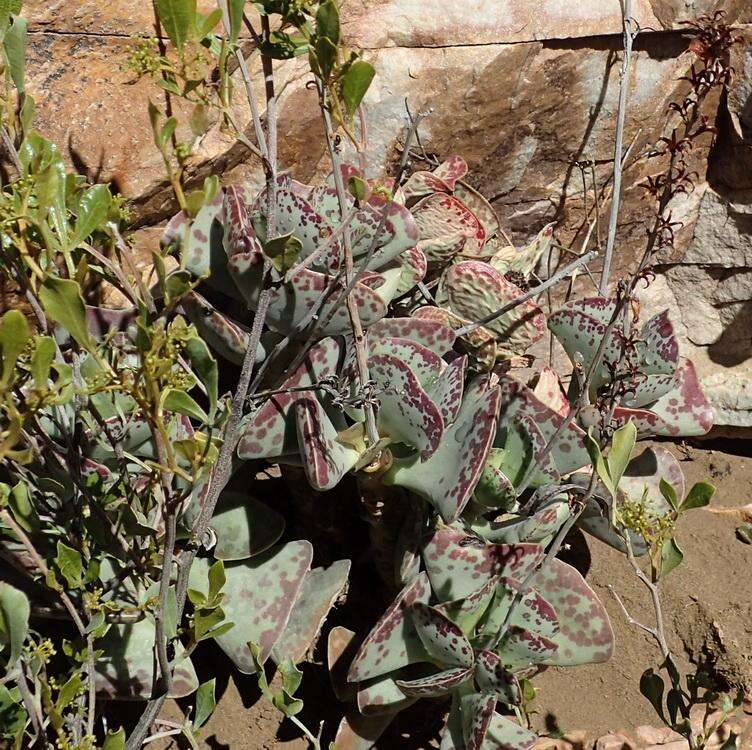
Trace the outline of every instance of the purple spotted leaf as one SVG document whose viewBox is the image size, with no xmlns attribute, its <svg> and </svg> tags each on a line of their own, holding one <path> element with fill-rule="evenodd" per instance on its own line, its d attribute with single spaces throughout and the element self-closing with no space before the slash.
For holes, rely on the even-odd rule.
<svg viewBox="0 0 752 750">
<path fill-rule="evenodd" d="M 452 424 L 457 419 L 462 402 L 467 364 L 467 357 L 463 356 L 455 359 L 445 367 L 441 373 L 435 378 L 433 382 L 426 385 L 427 392 L 442 414 L 445 424 Z"/>
<path fill-rule="evenodd" d="M 430 237 L 422 239 L 418 242 L 417 247 L 424 256 L 428 265 L 441 266 L 452 261 L 460 252 L 466 244 L 467 238 L 463 232 L 455 231 L 450 233 L 441 235 L 436 237 Z"/>
<path fill-rule="evenodd" d="M 539 739 L 536 733 L 499 714 L 494 713 L 488 727 L 485 744 L 482 750 L 491 750 L 499 748 L 503 750 L 530 750 L 538 743 Z"/>
<path fill-rule="evenodd" d="M 632 419 L 637 429 L 639 437 L 657 436 L 676 437 L 687 437 L 705 435 L 712 428 L 714 415 L 710 404 L 701 387 L 693 364 L 690 360 L 682 359 L 677 369 L 673 389 L 645 409 L 617 408 L 614 413 L 614 423 L 617 427 Z"/>
<path fill-rule="evenodd" d="M 424 251 L 429 262 L 449 260 L 452 256 L 445 251 L 438 255 L 429 243 L 447 237 L 463 237 L 460 249 L 465 256 L 477 257 L 481 254 L 486 238 L 485 231 L 479 220 L 461 200 L 443 193 L 435 193 L 420 200 L 411 210 L 419 230 L 421 242 L 418 246 Z"/>
<path fill-rule="evenodd" d="M 669 317 L 669 311 L 665 310 L 648 320 L 642 328 L 637 346 L 644 364 L 644 371 L 652 375 L 673 375 L 679 363 L 679 349 L 673 326 Z"/>
<path fill-rule="evenodd" d="M 505 279 L 503 275 L 487 263 L 472 260 L 451 265 L 444 273 L 436 293 L 437 303 L 467 322 L 476 322 L 514 300 L 522 294 L 520 289 Z M 541 310 L 532 300 L 528 300 L 482 326 L 495 337 L 502 350 L 514 354 L 521 354 L 542 337 L 545 329 L 545 318 Z"/>
<path fill-rule="evenodd" d="M 335 626 L 329 632 L 327 643 L 327 664 L 329 676 L 333 691 L 339 701 L 348 702 L 355 699 L 357 692 L 357 685 L 348 681 L 347 676 L 348 669 L 357 649 L 357 640 L 356 633 L 342 626 Z"/>
<path fill-rule="evenodd" d="M 334 746 L 339 750 L 370 750 L 375 744 L 394 718 L 397 712 L 386 713 L 378 715 L 364 716 L 354 710 L 341 720 L 335 739 Z"/>
<path fill-rule="evenodd" d="M 301 260 L 317 250 L 320 246 L 327 242 L 333 233 L 333 226 L 312 205 L 306 198 L 289 189 L 278 189 L 276 194 L 277 202 L 277 231 L 279 235 L 293 234 L 302 243 Z"/>
<path fill-rule="evenodd" d="M 555 641 L 535 632 L 515 626 L 510 626 L 497 649 L 498 654 L 503 664 L 510 669 L 521 670 L 541 664 L 552 663 L 558 653 L 558 645 Z"/>
<path fill-rule="evenodd" d="M 416 246 L 405 251 L 401 254 L 397 260 L 401 270 L 399 283 L 396 290 L 396 296 L 408 293 L 418 285 L 425 278 L 427 271 L 427 259 L 423 251 Z"/>
<path fill-rule="evenodd" d="M 103 650 L 96 662 L 95 688 L 100 697 L 115 700 L 148 700 L 152 695 L 154 672 L 154 649 L 156 629 L 154 621 L 148 616 L 132 624 L 112 624 L 104 637 L 97 641 Z M 198 680 L 190 658 L 178 659 L 173 681 L 170 697 L 179 698 L 193 693 L 198 687 Z M 178 641 L 176 647 L 176 657 L 180 657 L 183 649 Z"/>
<path fill-rule="evenodd" d="M 229 257 L 239 253 L 248 253 L 255 254 L 258 263 L 263 263 L 263 246 L 255 231 L 252 220 L 253 209 L 248 190 L 243 186 L 227 186 L 223 192 L 223 208 L 224 232 L 223 241 L 226 254 Z"/>
<path fill-rule="evenodd" d="M 499 576 L 523 579 L 543 560 L 545 549 L 539 544 L 496 545 L 487 543 L 478 537 L 469 535 L 460 528 L 440 526 L 423 547 L 423 558 L 432 588 L 439 600 L 446 602 L 468 596 L 492 579 Z"/>
<path fill-rule="evenodd" d="M 418 449 L 421 461 L 426 461 L 436 452 L 445 433 L 444 421 L 440 411 L 420 384 L 418 377 L 406 362 L 396 357 L 385 354 L 376 354 L 368 358 L 369 373 L 379 391 L 378 425 L 380 433 L 388 435 L 394 442 L 401 442 Z"/>
<path fill-rule="evenodd" d="M 607 323 L 589 315 L 571 304 L 548 316 L 548 327 L 561 344 L 569 357 L 573 361 L 581 360 L 584 371 L 588 372 L 607 330 Z M 593 374 L 590 385 L 592 395 L 609 380 L 612 369 L 620 359 L 623 348 L 621 332 L 615 328 L 610 332 L 599 363 Z"/>
<path fill-rule="evenodd" d="M 479 588 L 463 598 L 435 605 L 436 609 L 459 626 L 463 633 L 472 633 L 478 622 L 484 615 L 488 606 L 494 598 L 496 588 L 501 578 L 497 575 L 491 577 Z"/>
<path fill-rule="evenodd" d="M 217 643 L 242 673 L 255 674 L 256 669 L 248 643 L 253 642 L 260 647 L 259 661 L 263 664 L 270 655 L 287 624 L 311 563 L 313 550 L 308 541 L 294 541 L 272 548 L 263 554 L 242 562 L 229 563 L 225 567 L 226 582 L 222 590 L 225 597 L 222 606 L 228 622 L 234 622 L 234 627 L 216 638 Z M 205 558 L 197 558 L 191 570 L 191 587 L 207 594 L 207 575 L 209 563 Z"/>
<path fill-rule="evenodd" d="M 478 219 L 483 227 L 487 238 L 493 237 L 499 233 L 500 229 L 500 225 L 495 211 L 486 198 L 465 182 L 459 181 L 454 186 L 453 194 L 463 202 Z"/>
<path fill-rule="evenodd" d="M 537 381 L 532 391 L 534 396 L 540 401 L 555 412 L 565 417 L 569 412 L 569 403 L 558 375 L 553 369 L 544 366 L 538 375 Z"/>
<path fill-rule="evenodd" d="M 490 651 L 482 650 L 476 655 L 475 674 L 475 680 L 479 690 L 482 694 L 493 693 L 501 701 L 509 705 L 520 705 L 522 698 L 521 689 L 518 679 L 506 669 L 498 655 Z"/>
<path fill-rule="evenodd" d="M 308 317 L 309 313 L 329 287 L 332 279 L 328 276 L 307 268 L 299 270 L 284 283 L 274 288 L 271 293 L 271 300 L 266 319 L 267 324 L 274 330 L 285 335 L 296 332 Z M 262 274 L 259 267 L 251 263 L 247 254 L 239 254 L 229 260 L 228 266 L 235 282 L 250 308 L 256 309 L 261 288 Z M 338 293 L 343 287 L 341 280 L 335 286 L 335 290 L 321 307 L 317 317 L 320 322 L 319 332 L 321 336 L 339 335 L 348 332 L 351 326 L 347 306 Z M 367 327 L 383 317 L 387 311 L 385 303 L 376 291 L 362 283 L 356 283 L 352 292 L 363 326 Z"/>
<path fill-rule="evenodd" d="M 466 750 L 479 750 L 483 747 L 496 704 L 496 697 L 492 694 L 473 693 L 465 696 L 461 700 L 462 730 Z"/>
<path fill-rule="evenodd" d="M 513 484 L 503 471 L 493 464 L 503 461 L 503 449 L 493 448 L 489 454 L 489 460 L 487 461 L 475 490 L 473 497 L 475 503 L 485 510 L 494 510 L 498 509 L 511 510 L 517 503 L 516 491 Z M 487 524 L 491 523 L 482 519 Z M 501 453 L 502 457 L 497 456 Z"/>
<path fill-rule="evenodd" d="M 468 171 L 468 166 L 465 160 L 460 156 L 454 154 L 437 166 L 433 171 L 433 175 L 444 182 L 451 190 L 455 190 L 457 181 L 465 177 Z"/>
<path fill-rule="evenodd" d="M 500 381 L 501 389 L 501 414 L 500 425 L 506 427 L 515 419 L 526 418 L 534 423 L 547 443 L 553 439 L 562 423 L 568 420 L 540 401 L 524 384 L 510 376 L 503 376 Z M 590 459 L 584 441 L 584 431 L 575 424 L 569 424 L 553 443 L 551 453 L 555 466 L 561 474 L 566 474 L 589 464 Z"/>
<path fill-rule="evenodd" d="M 187 316 L 196 327 L 201 337 L 211 348 L 215 352 L 229 361 L 241 365 L 250 341 L 250 335 L 248 331 L 218 311 L 204 298 L 196 292 L 190 292 L 182 299 L 181 303 Z M 264 346 L 260 343 L 256 355 L 256 363 L 262 362 L 266 356 Z"/>
<path fill-rule="evenodd" d="M 357 212 L 350 225 L 350 232 L 353 253 L 358 266 L 359 259 L 375 248 L 371 259 L 368 263 L 368 268 L 373 269 L 382 268 L 405 252 L 415 247 L 419 239 L 418 227 L 412 214 L 404 207 L 395 202 L 391 202 L 377 208 L 367 204 Z"/>
<path fill-rule="evenodd" d="M 416 602 L 426 603 L 429 599 L 431 591 L 426 573 L 421 573 L 403 589 L 362 643 L 352 662 L 348 674 L 349 681 L 354 682 L 378 677 L 406 665 L 427 660 L 427 654 L 414 628 L 411 607 Z"/>
<path fill-rule="evenodd" d="M 613 650 L 613 634 L 607 613 L 597 596 L 576 569 L 560 560 L 554 559 L 539 571 L 532 583 L 532 587 L 544 597 L 555 610 L 559 625 L 559 631 L 551 637 L 558 647 L 556 653 L 544 661 L 557 666 L 571 666 L 609 661 Z"/>
<path fill-rule="evenodd" d="M 431 660 L 447 667 L 462 667 L 468 669 L 472 667 L 474 659 L 472 647 L 460 628 L 437 609 L 420 602 L 412 604 L 412 611 L 414 626 Z"/>
<path fill-rule="evenodd" d="M 311 397 L 311 392 L 290 392 L 276 394 L 263 403 L 258 409 L 249 416 L 244 424 L 237 451 L 239 458 L 250 459 L 279 456 L 298 452 L 298 444 L 296 422 L 292 407 L 301 397 Z M 311 385 L 336 374 L 342 351 L 342 345 L 337 339 L 327 338 L 319 342 L 310 349 L 304 361 L 295 373 L 281 384 L 280 389 L 297 388 Z"/>
<path fill-rule="evenodd" d="M 532 274 L 541 258 L 549 250 L 553 237 L 554 224 L 549 224 L 541 230 L 532 242 L 521 248 L 510 246 L 503 247 L 497 250 L 488 262 L 502 274 L 511 272 L 527 278 Z"/>
<path fill-rule="evenodd" d="M 527 477 L 528 472 L 532 472 L 530 479 L 530 487 L 536 487 L 557 482 L 560 475 L 551 452 L 546 451 L 547 440 L 532 417 L 520 411 L 515 415 L 509 417 L 505 425 L 497 431 L 495 443 L 499 448 L 494 450 L 489 457 L 488 464 L 500 470 L 508 479 L 513 486 L 521 484 Z"/>
<path fill-rule="evenodd" d="M 278 512 L 245 493 L 224 490 L 220 496 L 216 511 L 212 518 L 210 525 L 218 540 L 211 553 L 218 559 L 225 561 L 243 560 L 266 551 L 280 539 L 285 527 L 284 518 Z"/>
<path fill-rule="evenodd" d="M 536 634 L 551 638 L 559 631 L 558 619 L 554 608 L 539 592 L 530 587 L 523 588 L 520 578 L 503 578 L 495 593 L 494 599 L 486 611 L 482 622 L 479 627 L 479 632 L 486 636 L 495 636 L 502 626 L 513 602 L 520 591 L 524 593 L 510 620 L 510 625 L 523 630 L 528 630 Z"/>
<path fill-rule="evenodd" d="M 472 529 L 489 541 L 506 543 L 533 542 L 547 544 L 563 524 L 571 515 L 567 495 L 562 493 L 557 486 L 553 488 L 540 488 L 548 491 L 549 497 L 532 512 L 520 515 L 511 514 L 498 521 L 490 521 L 484 518 L 476 519 L 472 525 Z M 557 494 L 550 497 L 552 491 Z"/>
<path fill-rule="evenodd" d="M 395 318 L 383 318 L 372 325 L 368 331 L 369 337 L 378 339 L 393 338 L 408 339 L 416 342 L 429 349 L 439 356 L 443 356 L 452 349 L 455 340 L 455 336 L 452 328 L 438 321 L 413 317 Z"/>
<path fill-rule="evenodd" d="M 451 425 L 446 427 L 438 447 L 427 461 L 418 457 L 396 460 L 384 478 L 387 483 L 406 487 L 430 501 L 448 523 L 455 520 L 466 506 L 479 479 L 496 430 L 496 416 L 498 412 L 499 390 L 491 386 L 486 378 L 477 378 L 467 386 L 457 418 Z"/>
<path fill-rule="evenodd" d="M 368 341 L 369 355 L 386 355 L 398 359 L 407 364 L 421 386 L 425 388 L 439 379 L 445 366 L 444 362 L 439 355 L 420 343 L 413 340 L 393 337 L 374 336 L 369 330 Z"/>
<path fill-rule="evenodd" d="M 428 676 L 410 680 L 396 680 L 396 684 L 405 695 L 416 698 L 429 698 L 442 696 L 451 692 L 457 687 L 471 679 L 473 674 L 472 668 L 456 667 Z"/>
<path fill-rule="evenodd" d="M 271 655 L 275 662 L 280 663 L 289 658 L 296 664 L 304 660 L 316 643 L 323 624 L 335 601 L 339 597 L 347 583 L 350 567 L 350 560 L 341 560 L 335 562 L 327 568 L 317 568 L 309 571 L 306 575 L 284 631 L 274 646 Z"/>
<path fill-rule="evenodd" d="M 367 716 L 387 713 L 392 714 L 405 708 L 414 702 L 415 698 L 403 692 L 393 677 L 386 676 L 362 686 L 357 695 L 357 706 L 361 714 Z"/>
<path fill-rule="evenodd" d="M 417 171 L 411 175 L 403 187 L 404 193 L 407 200 L 412 200 L 435 193 L 443 193 L 450 194 L 453 188 L 433 173 L 426 171 Z"/>
<path fill-rule="evenodd" d="M 317 185 L 310 189 L 308 196 L 304 196 L 310 204 L 314 211 L 319 214 L 333 227 L 339 225 L 341 221 L 341 208 L 338 194 L 336 189 L 332 183 L 325 185 Z M 353 208 L 355 201 L 353 196 L 346 192 L 345 201 L 346 212 L 348 212 Z"/>
<path fill-rule="evenodd" d="M 331 489 L 338 484 L 342 477 L 357 464 L 362 452 L 357 446 L 339 439 L 340 433 L 327 412 L 319 401 L 312 397 L 298 398 L 293 405 L 300 453 L 307 479 L 314 489 L 322 491 Z"/>
<path fill-rule="evenodd" d="M 464 750 L 465 746 L 464 741 L 462 725 L 462 717 L 460 707 L 461 696 L 458 690 L 452 694 L 451 706 L 444 729 L 441 736 L 440 750 Z"/>
</svg>

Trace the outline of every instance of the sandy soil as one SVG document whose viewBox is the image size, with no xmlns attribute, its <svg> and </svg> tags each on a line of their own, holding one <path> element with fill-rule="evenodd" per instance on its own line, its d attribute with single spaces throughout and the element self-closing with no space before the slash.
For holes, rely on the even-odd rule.
<svg viewBox="0 0 752 750">
<path fill-rule="evenodd" d="M 659 723 L 637 687 L 641 673 L 648 667 L 657 665 L 661 658 L 653 641 L 628 623 L 606 586 L 612 584 L 633 616 L 651 625 L 652 609 L 647 592 L 636 579 L 625 558 L 602 543 L 575 532 L 564 555 L 584 573 L 605 604 L 612 619 L 617 645 L 614 657 L 608 664 L 566 669 L 549 669 L 534 680 L 540 692 L 535 703 L 534 727 L 542 733 L 560 731 L 593 738 L 612 730 L 633 731 L 638 725 Z M 736 517 L 697 509 L 680 520 L 677 537 L 685 553 L 684 564 L 666 579 L 663 594 L 667 634 L 682 670 L 693 668 L 690 661 L 709 660 L 719 678 L 736 687 L 752 688 L 752 548 L 735 539 Z M 201 746 L 213 750 L 302 750 L 309 745 L 290 722 L 280 722 L 280 714 L 259 695 L 254 679 L 237 675 L 219 650 L 208 646 L 197 661 L 202 680 L 218 673 L 219 706 L 204 730 Z M 673 446 L 686 474 L 688 484 L 707 478 L 718 487 L 712 507 L 737 507 L 750 502 L 752 483 L 752 456 L 752 447 L 739 440 L 688 447 Z M 435 747 L 444 708 L 439 704 L 422 701 L 412 710 L 401 715 L 379 744 L 379 749 Z M 301 719 L 315 731 L 320 720 L 325 720 L 323 747 L 327 747 L 338 722 L 341 707 L 337 705 L 323 669 L 308 664 L 305 671 L 303 696 L 306 704 Z M 368 614 L 346 604 L 333 615 L 336 622 L 367 618 Z"/>
</svg>

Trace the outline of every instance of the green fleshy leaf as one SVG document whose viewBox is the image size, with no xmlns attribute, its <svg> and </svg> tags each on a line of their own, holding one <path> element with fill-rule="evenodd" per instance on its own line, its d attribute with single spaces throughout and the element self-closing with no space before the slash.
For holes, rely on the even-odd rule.
<svg viewBox="0 0 752 750">
<path fill-rule="evenodd" d="M 680 511 L 684 512 L 691 509 L 704 507 L 709 504 L 715 492 L 716 487 L 706 482 L 697 482 L 690 490 L 680 507 Z"/>
<path fill-rule="evenodd" d="M 124 750 L 126 738 L 125 730 L 121 727 L 116 732 L 110 731 L 107 734 L 101 750 Z"/>
<path fill-rule="evenodd" d="M 80 553 L 62 542 L 58 541 L 57 546 L 57 555 L 55 559 L 55 563 L 68 584 L 69 587 L 73 589 L 79 588 L 82 584 L 83 570 L 83 562 Z"/>
<path fill-rule="evenodd" d="M 2 358 L 2 373 L 1 382 L 5 387 L 9 384 L 18 358 L 25 348 L 30 335 L 30 330 L 25 316 L 19 310 L 9 310 L 0 319 L 0 354 Z"/>
<path fill-rule="evenodd" d="M 74 247 L 84 240 L 106 220 L 110 209 L 112 199 L 107 185 L 99 184 L 91 187 L 82 195 L 77 208 L 77 217 L 74 227 L 74 232 L 69 243 Z"/>
<path fill-rule="evenodd" d="M 25 90 L 25 71 L 27 36 L 27 22 L 25 18 L 16 15 L 11 26 L 6 30 L 3 43 L 6 58 L 7 58 L 12 81 L 19 93 L 23 94 Z"/>
<path fill-rule="evenodd" d="M 375 75 L 375 71 L 372 65 L 362 60 L 358 60 L 352 64 L 342 79 L 341 84 L 342 97 L 350 117 L 354 116 Z"/>
<path fill-rule="evenodd" d="M 164 390 L 162 397 L 162 408 L 167 411 L 183 414 L 194 418 L 204 423 L 209 421 L 208 416 L 193 398 L 186 392 L 171 388 Z"/>
<path fill-rule="evenodd" d="M 19 590 L 4 582 L 0 582 L 0 644 L 9 645 L 9 656 L 7 660 L 8 669 L 14 665 L 20 657 L 29 629 L 29 622 L 30 606 L 27 597 Z"/>
<path fill-rule="evenodd" d="M 216 679 L 214 678 L 201 684 L 198 688 L 196 694 L 196 705 L 193 723 L 194 729 L 198 729 L 205 724 L 215 709 L 216 704 L 215 691 Z"/>
<path fill-rule="evenodd" d="M 188 40 L 196 25 L 196 0 L 156 0 L 156 5 L 160 20 L 170 40 L 180 51 Z"/>
<path fill-rule="evenodd" d="M 40 300 L 46 312 L 52 320 L 58 323 L 84 348 L 90 350 L 94 348 L 94 343 L 89 333 L 86 323 L 86 313 L 84 301 L 78 283 L 74 280 L 55 277 L 48 277 L 43 283 L 39 293 Z"/>
<path fill-rule="evenodd" d="M 671 538 L 664 542 L 661 552 L 661 569 L 660 573 L 662 577 L 666 576 L 681 564 L 683 560 L 683 553 L 675 539 Z"/>
</svg>

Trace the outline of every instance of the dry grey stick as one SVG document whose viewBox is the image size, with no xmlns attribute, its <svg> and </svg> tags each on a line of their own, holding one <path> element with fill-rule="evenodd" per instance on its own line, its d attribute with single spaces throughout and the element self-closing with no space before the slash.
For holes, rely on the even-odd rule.
<svg viewBox="0 0 752 750">
<path fill-rule="evenodd" d="M 623 40 L 624 47 L 622 65 L 620 73 L 620 90 L 616 129 L 614 152 L 614 174 L 612 198 L 606 247 L 599 291 L 601 295 L 605 295 L 607 289 L 612 261 L 616 234 L 621 192 L 621 186 L 623 162 L 622 154 L 623 134 L 628 101 L 630 64 L 631 60 L 632 47 L 635 36 L 632 31 L 632 0 L 621 0 L 622 6 Z"/>
</svg>

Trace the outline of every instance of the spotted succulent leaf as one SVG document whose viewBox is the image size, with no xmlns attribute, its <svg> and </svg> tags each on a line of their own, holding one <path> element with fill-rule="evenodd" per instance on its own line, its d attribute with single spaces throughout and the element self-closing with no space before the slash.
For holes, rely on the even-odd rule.
<svg viewBox="0 0 752 750">
<path fill-rule="evenodd" d="M 396 684 L 405 695 L 416 698 L 428 698 L 444 696 L 472 678 L 473 673 L 471 669 L 462 667 L 456 667 L 432 675 L 411 680 L 396 680 Z"/>
<path fill-rule="evenodd" d="M 288 659 L 297 664 L 302 661 L 315 645 L 324 622 L 335 602 L 347 584 L 350 567 L 350 560 L 338 560 L 327 568 L 318 568 L 307 571 L 286 627 L 274 646 L 270 656 L 279 664 Z"/>
<path fill-rule="evenodd" d="M 211 553 L 218 559 L 225 561 L 243 560 L 266 551 L 280 539 L 285 527 L 284 518 L 276 511 L 258 500 L 243 493 L 224 490 L 220 496 L 216 511 L 212 518 L 210 526 L 217 536 L 217 542 Z"/>
<path fill-rule="evenodd" d="M 613 649 L 613 634 L 608 616 L 605 609 L 595 593 L 576 569 L 560 560 L 554 559 L 540 570 L 532 582 L 532 587 L 541 593 L 555 610 L 559 625 L 559 631 L 550 638 L 559 646 L 555 654 L 546 659 L 546 663 L 558 666 L 573 666 L 607 661 L 611 656 Z"/>
<path fill-rule="evenodd" d="M 518 680 L 511 672 L 506 669 L 498 655 L 491 651 L 482 650 L 476 655 L 475 674 L 475 681 L 482 694 L 493 693 L 501 701 L 509 705 L 519 705 L 522 699 L 521 688 Z"/>
<path fill-rule="evenodd" d="M 490 265 L 479 261 L 464 261 L 450 266 L 444 273 L 436 295 L 437 303 L 468 322 L 476 322 L 489 315 L 521 296 L 521 290 Z M 532 300 L 528 300 L 482 326 L 492 333 L 503 350 L 513 353 L 522 353 L 544 335 L 545 319 L 541 310 Z"/>
<path fill-rule="evenodd" d="M 298 442 L 307 479 L 313 488 L 322 491 L 332 489 L 348 471 L 355 466 L 362 453 L 358 447 L 339 438 L 340 433 L 327 412 L 317 399 L 310 397 L 295 400 L 294 408 Z"/>
<path fill-rule="evenodd" d="M 538 736 L 532 731 L 523 727 L 507 718 L 494 713 L 489 724 L 487 732 L 487 740 L 482 750 L 492 750 L 492 748 L 502 748 L 506 750 L 531 750 L 539 740 Z"/>
<path fill-rule="evenodd" d="M 451 350 L 455 340 L 455 336 L 452 328 L 438 321 L 413 317 L 405 317 L 403 318 L 383 318 L 372 325 L 368 332 L 369 337 L 377 339 L 396 338 L 414 341 L 429 349 L 439 356 L 443 356 Z"/>
<path fill-rule="evenodd" d="M 461 667 L 468 669 L 472 667 L 474 660 L 472 647 L 460 628 L 437 609 L 420 602 L 412 604 L 412 611 L 414 626 L 428 654 L 432 660 L 448 667 Z"/>
<path fill-rule="evenodd" d="M 352 682 L 375 678 L 410 664 L 426 660 L 427 656 L 425 649 L 413 626 L 412 611 L 411 607 L 416 602 L 428 603 L 431 591 L 426 573 L 420 573 L 413 581 L 404 588 L 370 632 L 361 645 L 353 660 L 348 673 L 348 679 Z"/>
<path fill-rule="evenodd" d="M 519 381 L 509 376 L 503 376 L 501 380 L 501 413 L 500 426 L 508 426 L 514 418 L 526 418 L 534 422 L 547 444 L 553 439 L 562 423 L 568 420 L 544 404 L 525 386 Z M 588 464 L 590 459 L 584 441 L 584 431 L 572 422 L 556 438 L 552 445 L 551 454 L 557 469 L 561 474 L 567 474 Z"/>
<path fill-rule="evenodd" d="M 483 747 L 496 704 L 496 697 L 492 694 L 473 693 L 465 696 L 461 700 L 462 730 L 466 750 L 479 750 Z"/>
<path fill-rule="evenodd" d="M 405 443 L 416 448 L 419 452 L 421 461 L 426 461 L 437 451 L 445 431 L 444 421 L 441 413 L 421 385 L 412 368 L 404 361 L 396 357 L 385 354 L 377 354 L 368 358 L 369 373 L 379 389 L 379 399 L 378 422 L 380 432 L 388 435 L 393 441 Z"/>
<path fill-rule="evenodd" d="M 312 559 L 313 548 L 308 541 L 294 541 L 272 548 L 263 554 L 241 562 L 230 563 L 225 566 L 226 582 L 222 590 L 225 596 L 222 606 L 228 622 L 234 622 L 234 627 L 216 638 L 217 643 L 242 673 L 256 673 L 256 665 L 247 644 L 251 641 L 259 646 L 259 664 L 265 662 L 286 627 Z M 195 561 L 191 571 L 191 586 L 206 595 L 208 562 L 201 557 Z"/>
<path fill-rule="evenodd" d="M 446 427 L 437 448 L 427 461 L 419 457 L 395 460 L 384 480 L 388 483 L 403 486 L 423 496 L 433 504 L 447 523 L 455 520 L 466 506 L 479 479 L 495 433 L 499 399 L 498 388 L 490 387 L 486 378 L 477 378 L 467 386 L 457 418 L 451 425 Z"/>
<path fill-rule="evenodd" d="M 423 558 L 432 588 L 439 600 L 444 602 L 463 598 L 471 594 L 493 578 L 499 576 L 523 579 L 542 561 L 545 550 L 538 544 L 495 545 L 487 543 L 479 537 L 470 535 L 460 528 L 440 526 L 427 541 L 423 549 Z"/>
<path fill-rule="evenodd" d="M 154 672 L 154 648 L 156 633 L 155 623 L 149 616 L 134 623 L 111 625 L 104 637 L 96 642 L 102 651 L 96 663 L 96 675 L 95 684 L 98 695 L 114 700 L 148 700 L 152 695 Z M 198 688 L 198 680 L 190 659 L 186 658 L 178 661 L 174 674 L 170 696 L 176 698 L 187 696 Z M 176 656 L 179 657 L 183 650 L 181 645 L 176 643 Z"/>
<path fill-rule="evenodd" d="M 298 452 L 298 443 L 295 417 L 292 407 L 301 397 L 312 397 L 311 392 L 282 392 L 269 398 L 245 422 L 237 451 L 239 458 L 251 459 L 285 455 Z M 343 347 L 338 340 L 333 338 L 325 338 L 311 348 L 304 361 L 294 374 L 283 382 L 280 389 L 299 388 L 317 383 L 326 378 L 333 376 L 337 371 Z"/>
<path fill-rule="evenodd" d="M 393 677 L 385 676 L 368 683 L 359 690 L 357 696 L 357 706 L 361 714 L 367 716 L 371 715 L 390 714 L 402 710 L 414 702 L 415 698 L 403 692 Z"/>
</svg>

